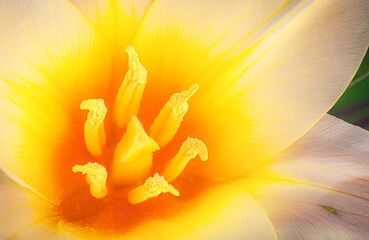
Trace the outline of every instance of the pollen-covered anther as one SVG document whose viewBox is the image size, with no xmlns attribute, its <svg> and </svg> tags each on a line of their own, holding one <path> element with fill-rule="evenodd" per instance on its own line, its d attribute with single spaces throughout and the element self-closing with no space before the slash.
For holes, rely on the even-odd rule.
<svg viewBox="0 0 369 240">
<path fill-rule="evenodd" d="M 106 186 L 107 174 L 106 168 L 102 165 L 97 163 L 92 163 L 90 162 L 84 165 L 75 165 L 72 169 L 73 172 L 81 172 L 82 174 L 86 174 L 86 180 L 90 187 L 90 191 L 92 196 L 98 199 L 104 198 L 107 194 L 108 190 Z"/>
<path fill-rule="evenodd" d="M 118 126 L 124 126 L 131 120 L 132 116 L 137 114 L 139 109 L 140 103 L 144 90 L 147 80 L 147 71 L 140 62 L 137 54 L 133 46 L 128 46 L 126 49 L 129 58 L 128 63 L 128 71 L 125 76 L 124 80 L 121 85 L 119 89 L 118 94 L 115 101 L 114 110 L 114 118 Z"/>
<path fill-rule="evenodd" d="M 136 116 L 133 116 L 127 127 L 127 131 L 119 143 L 114 154 L 114 160 L 112 168 L 112 181 L 117 185 L 128 185 L 140 182 L 147 178 L 152 167 L 152 153 L 160 148 L 153 138 L 149 137 L 146 133 L 142 125 Z"/>
<path fill-rule="evenodd" d="M 199 86 L 198 84 L 192 84 L 189 89 L 180 93 L 176 93 L 171 96 L 169 100 L 166 104 L 161 110 L 159 114 L 155 119 L 153 123 L 150 128 L 150 134 L 158 143 L 160 147 L 164 146 L 170 142 L 173 138 L 177 132 L 178 128 L 179 128 L 185 114 L 187 113 L 189 106 L 187 102 L 194 94 L 198 90 Z"/>
<path fill-rule="evenodd" d="M 98 156 L 102 154 L 102 149 L 105 145 L 106 141 L 106 137 L 104 127 L 104 121 L 107 111 L 105 104 L 103 99 L 89 99 L 84 101 L 80 104 L 80 108 L 89 110 L 88 116 L 84 126 L 84 135 L 86 146 L 89 152 L 94 156 Z"/>
<path fill-rule="evenodd" d="M 206 146 L 202 141 L 194 138 L 188 138 L 182 145 L 180 149 L 176 155 L 172 160 L 168 162 L 165 168 L 163 175 L 168 182 L 173 182 L 182 172 L 189 161 L 194 158 L 198 155 L 202 161 L 206 161 L 208 158 L 208 154 Z"/>
<path fill-rule="evenodd" d="M 145 182 L 144 184 L 132 190 L 128 193 L 128 201 L 132 204 L 137 204 L 145 201 L 151 198 L 157 197 L 159 194 L 168 192 L 176 196 L 179 196 L 179 192 L 170 184 L 165 180 L 165 178 L 156 173 L 153 177 L 149 177 Z"/>
</svg>

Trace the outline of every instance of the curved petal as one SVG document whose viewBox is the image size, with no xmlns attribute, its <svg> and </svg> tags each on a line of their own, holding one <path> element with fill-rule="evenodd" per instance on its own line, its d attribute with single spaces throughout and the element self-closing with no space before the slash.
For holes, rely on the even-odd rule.
<svg viewBox="0 0 369 240">
<path fill-rule="evenodd" d="M 115 75 L 112 89 L 115 89 L 114 94 L 116 94 L 126 72 L 125 70 L 127 66 L 127 55 L 125 51 L 126 47 L 131 44 L 138 28 L 154 0 L 69 0 L 74 4 L 87 16 L 101 34 L 109 46 L 114 60 L 114 73 Z"/>
<path fill-rule="evenodd" d="M 26 239 L 52 239 L 49 237 L 54 236 L 54 231 L 46 225 L 50 223 L 54 220 L 50 210 L 52 207 L 49 203 L 41 199 L 37 196 L 17 184 L 10 179 L 0 170 L 0 239 L 20 239 L 18 240 Z"/>
<path fill-rule="evenodd" d="M 369 132 L 327 115 L 319 122 L 303 137 L 286 150 L 258 169 L 237 183 L 245 188 L 256 198 L 265 209 L 273 224 L 280 239 L 368 239 L 369 233 Z"/>
<path fill-rule="evenodd" d="M 92 228 L 78 228 L 66 223 L 59 223 L 59 230 L 66 233 L 66 236 L 72 236 L 85 239 L 187 239 L 276 239 L 273 228 L 263 210 L 251 196 L 243 192 L 241 189 L 230 186 L 219 186 L 205 192 L 199 197 L 183 204 L 179 203 L 181 205 L 180 210 L 172 217 L 165 219 L 153 220 L 138 226 L 129 232 L 121 235 L 102 235 L 98 233 Z"/>
<path fill-rule="evenodd" d="M 137 34 L 135 45 L 143 63 L 148 68 L 149 78 L 142 105 L 144 114 L 149 118 L 153 118 L 157 113 L 155 109 L 163 105 L 170 94 L 168 89 L 176 93 L 196 82 L 201 86 L 190 102 L 190 109 L 185 118 L 184 125 L 179 132 L 182 139 L 189 135 L 205 140 L 209 151 L 209 160 L 204 165 L 204 171 L 214 179 L 223 179 L 236 176 L 259 165 L 279 152 L 295 141 L 326 113 L 338 98 L 354 75 L 368 46 L 369 5 L 363 1 L 337 0 L 305 1 L 178 1 L 167 0 L 154 3 Z"/>
<path fill-rule="evenodd" d="M 75 136 L 83 136 L 83 122 L 79 122 L 70 116 L 78 115 L 81 119 L 85 119 L 79 109 L 79 104 L 83 99 L 90 98 L 103 97 L 107 89 L 110 75 L 111 58 L 107 47 L 88 21 L 71 3 L 62 0 L 40 1 L 22 1 L 0 0 L 0 7 L 0 143 L 0 165 L 8 171 L 10 175 L 20 183 L 37 192 L 41 193 L 52 202 L 58 203 L 64 192 L 57 187 L 59 183 L 67 179 L 73 182 L 73 174 L 67 175 L 66 179 L 60 179 L 53 173 L 66 171 L 69 173 L 75 159 L 76 147 L 80 147 L 80 152 L 85 152 L 85 147 L 82 139 Z M 82 130 L 75 132 L 76 126 Z M 65 155 L 69 151 L 72 155 Z"/>
</svg>

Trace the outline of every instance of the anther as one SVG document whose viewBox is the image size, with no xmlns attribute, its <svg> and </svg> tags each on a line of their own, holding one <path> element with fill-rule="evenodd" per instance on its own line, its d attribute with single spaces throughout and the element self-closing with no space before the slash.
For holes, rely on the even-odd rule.
<svg viewBox="0 0 369 240">
<path fill-rule="evenodd" d="M 108 191 L 106 186 L 107 174 L 106 168 L 102 165 L 97 163 L 92 163 L 90 162 L 84 165 L 75 165 L 72 169 L 73 172 L 81 172 L 82 174 L 86 174 L 86 180 L 87 182 L 90 186 L 90 191 L 92 196 L 98 199 L 104 198 L 107 195 Z"/>
<path fill-rule="evenodd" d="M 103 99 L 89 99 L 84 101 L 80 104 L 80 108 L 89 110 L 88 116 L 84 126 L 84 135 L 86 146 L 89 152 L 94 156 L 98 156 L 102 154 L 102 149 L 105 145 L 106 139 L 104 128 L 104 121 L 107 111 L 105 104 Z"/>
<path fill-rule="evenodd" d="M 169 100 L 166 104 L 161 110 L 159 114 L 155 119 L 153 123 L 150 128 L 150 134 L 158 143 L 160 147 L 164 146 L 170 142 L 177 132 L 178 128 L 179 128 L 184 116 L 188 110 L 189 106 L 187 102 L 194 93 L 198 90 L 199 86 L 198 84 L 193 84 L 195 85 L 191 85 L 189 89 L 180 93 L 176 93 L 171 96 Z"/>
<path fill-rule="evenodd" d="M 164 179 L 164 177 L 159 176 L 159 174 L 155 173 L 154 177 L 150 177 L 146 180 L 144 184 L 132 190 L 128 193 L 128 201 L 132 204 L 137 204 L 145 201 L 151 198 L 152 198 L 156 197 L 162 193 L 166 193 L 168 192 L 176 196 L 179 196 L 179 192 L 170 184 Z"/>
<path fill-rule="evenodd" d="M 127 131 L 119 143 L 115 150 L 114 159 L 112 170 L 112 180 L 117 185 L 128 185 L 140 182 L 147 178 L 152 166 L 152 156 L 154 151 L 159 150 L 159 145 L 155 141 L 155 140 L 147 135 L 142 125 L 135 115 L 133 116 L 127 127 Z"/>
<path fill-rule="evenodd" d="M 119 89 L 118 94 L 115 101 L 114 110 L 114 118 L 118 126 L 124 127 L 131 119 L 133 115 L 137 115 L 139 109 L 140 103 L 144 90 L 147 80 L 147 71 L 140 62 L 137 54 L 133 46 L 128 46 L 126 49 L 129 58 L 128 65 L 129 69 L 125 76 L 124 80 Z"/>
<path fill-rule="evenodd" d="M 193 138 L 188 138 L 182 145 L 180 149 L 176 155 L 172 160 L 168 162 L 165 168 L 163 175 L 168 182 L 173 182 L 182 172 L 189 161 L 194 158 L 198 155 L 202 161 L 206 161 L 208 157 L 207 149 L 204 143 L 200 140 Z"/>
</svg>

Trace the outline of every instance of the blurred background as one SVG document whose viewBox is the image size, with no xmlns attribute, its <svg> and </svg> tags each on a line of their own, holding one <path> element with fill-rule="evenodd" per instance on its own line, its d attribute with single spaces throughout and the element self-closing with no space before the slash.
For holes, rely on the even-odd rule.
<svg viewBox="0 0 369 240">
<path fill-rule="evenodd" d="M 368 50 L 360 67 L 354 78 L 345 92 L 338 101 L 329 112 L 330 114 L 342 119 L 348 122 L 362 127 L 369 130 L 369 50 Z"/>
</svg>

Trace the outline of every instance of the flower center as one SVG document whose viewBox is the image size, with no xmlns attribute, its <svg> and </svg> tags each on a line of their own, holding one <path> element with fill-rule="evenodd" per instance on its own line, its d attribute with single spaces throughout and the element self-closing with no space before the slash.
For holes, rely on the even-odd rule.
<svg viewBox="0 0 369 240">
<path fill-rule="evenodd" d="M 178 93 L 174 93 L 163 107 L 151 125 L 148 135 L 137 116 L 147 80 L 147 71 L 140 62 L 134 47 L 130 46 L 126 50 L 129 57 L 128 66 L 129 68 L 121 85 L 114 103 L 113 116 L 116 126 L 120 128 L 127 128 L 116 147 L 108 170 L 101 164 L 97 162 L 89 162 L 84 165 L 74 165 L 72 172 L 86 174 L 86 181 L 90 188 L 90 193 L 94 198 L 101 199 L 109 196 L 110 189 L 130 188 L 127 195 L 127 199 L 130 204 L 139 204 L 163 193 L 170 193 L 175 196 L 180 196 L 179 192 L 171 183 L 179 177 L 189 161 L 199 155 L 202 161 L 206 161 L 208 157 L 207 149 L 204 143 L 200 140 L 190 137 L 183 143 L 178 152 L 165 166 L 161 173 L 156 172 L 151 176 L 153 165 L 153 153 L 168 144 L 175 136 L 189 108 L 188 101 L 196 92 L 199 88 L 198 84 L 191 85 L 188 90 Z M 80 108 L 89 111 L 84 127 L 84 137 L 87 150 L 96 160 L 103 154 L 106 141 L 106 136 L 104 125 L 107 109 L 103 99 L 88 99 L 81 102 Z"/>
</svg>

